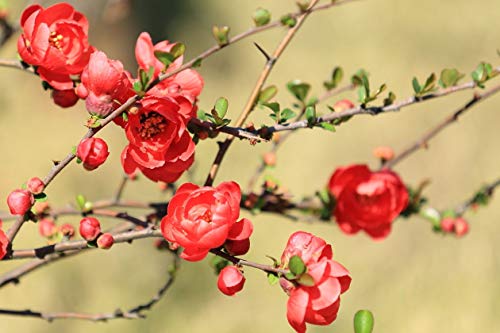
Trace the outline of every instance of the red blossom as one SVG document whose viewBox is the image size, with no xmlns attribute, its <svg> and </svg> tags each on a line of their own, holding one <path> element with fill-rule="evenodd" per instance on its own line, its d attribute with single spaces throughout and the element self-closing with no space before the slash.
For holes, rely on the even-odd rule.
<svg viewBox="0 0 500 333">
<path fill-rule="evenodd" d="M 282 267 L 287 268 L 290 258 L 294 256 L 299 256 L 306 266 L 306 273 L 311 277 L 313 284 L 304 285 L 299 282 L 292 283 L 283 279 L 280 284 L 289 296 L 287 307 L 287 318 L 290 324 L 297 332 L 302 333 L 306 331 L 306 323 L 318 325 L 328 325 L 336 319 L 340 304 L 340 295 L 349 289 L 351 280 L 349 273 L 342 265 L 332 259 L 332 247 L 322 239 L 309 233 L 300 231 L 291 235 L 282 256 Z"/>
<path fill-rule="evenodd" d="M 84 218 L 80 221 L 79 232 L 82 237 L 83 238 L 88 241 L 92 241 L 96 239 L 99 235 L 101 232 L 101 227 L 99 221 L 95 218 L 91 217 L 87 217 L 85 218 Z"/>
<path fill-rule="evenodd" d="M 86 107 L 90 114 L 104 118 L 108 115 L 121 104 L 134 95 L 129 75 L 124 69 L 121 61 L 108 59 L 105 53 L 100 51 L 96 51 L 90 56 L 90 60 L 88 64 L 85 68 L 81 76 L 81 83 L 77 89 L 77 93 L 80 98 L 85 99 Z"/>
<path fill-rule="evenodd" d="M 33 205 L 35 201 L 33 195 L 30 191 L 22 189 L 16 189 L 10 193 L 7 199 L 7 203 L 11 214 L 16 215 L 23 215 L 30 210 Z"/>
<path fill-rule="evenodd" d="M 245 278 L 242 273 L 237 267 L 233 266 L 225 266 L 220 272 L 218 278 L 217 285 L 219 290 L 226 295 L 231 296 L 238 292 L 242 290 L 246 279 Z"/>
<path fill-rule="evenodd" d="M 148 96 L 140 100 L 140 108 L 128 117 L 128 121 L 125 126 L 126 134 L 130 144 L 124 148 L 121 156 L 123 167 L 126 173 L 130 175 L 139 170 L 147 177 L 154 181 L 161 181 L 167 183 L 171 183 L 177 180 L 193 163 L 195 146 L 187 129 L 187 123 L 194 116 L 195 108 L 189 101 L 181 97 L 176 98 Z"/>
<path fill-rule="evenodd" d="M 105 141 L 99 138 L 92 138 L 83 139 L 78 146 L 76 155 L 82 162 L 85 169 L 90 171 L 95 169 L 101 165 L 105 162 L 109 154 L 108 147 Z"/>
<path fill-rule="evenodd" d="M 18 51 L 24 62 L 37 67 L 37 73 L 54 88 L 58 90 L 68 90 L 73 88 L 73 82 L 70 76 L 80 74 L 89 61 L 90 54 L 95 50 L 88 44 L 88 22 L 85 16 L 66 3 L 59 3 L 45 9 L 36 4 L 26 8 L 22 14 L 20 22 L 23 32 L 17 41 Z"/>
<path fill-rule="evenodd" d="M 45 185 L 41 179 L 37 177 L 32 177 L 27 183 L 27 188 L 32 194 L 36 195 L 42 193 L 44 189 Z"/>
<path fill-rule="evenodd" d="M 203 85 L 203 78 L 194 70 L 190 69 L 186 69 L 162 81 L 147 92 L 148 95 L 161 96 L 168 96 L 172 97 L 181 96 L 187 99 L 193 104 L 201 92 Z M 154 68 L 154 80 L 164 70 L 165 65 L 156 58 L 154 54 L 155 51 L 169 52 L 175 44 L 167 41 L 162 41 L 154 45 L 149 34 L 144 32 L 139 35 L 136 45 L 135 53 L 138 64 L 141 69 L 148 72 L 151 67 Z M 181 56 L 168 66 L 167 73 L 176 69 L 182 65 L 183 57 Z"/>
<path fill-rule="evenodd" d="M 408 193 L 405 186 L 397 174 L 389 170 L 373 172 L 365 165 L 352 165 L 337 169 L 330 179 L 328 187 L 330 192 L 336 199 L 336 203 L 334 212 L 335 218 L 341 230 L 347 234 L 354 234 L 361 230 L 365 231 L 371 238 L 378 240 L 387 237 L 390 232 L 392 221 L 404 210 L 408 203 Z"/>
<path fill-rule="evenodd" d="M 228 239 L 234 241 L 242 241 L 248 239 L 252 232 L 253 228 L 249 220 L 243 219 L 237 222 L 240 210 L 241 191 L 239 185 L 234 182 L 225 182 L 216 187 L 200 187 L 191 183 L 186 183 L 179 187 L 176 193 L 169 203 L 167 214 L 161 221 L 161 230 L 164 237 L 175 246 L 180 246 L 184 248 L 181 257 L 190 261 L 198 261 L 203 259 L 208 253 L 210 249 L 222 246 Z"/>
<path fill-rule="evenodd" d="M 63 108 L 68 108 L 73 106 L 78 102 L 79 98 L 76 94 L 74 90 L 75 89 L 70 89 L 66 90 L 52 90 L 51 94 L 51 98 L 52 98 L 55 104 Z"/>
</svg>

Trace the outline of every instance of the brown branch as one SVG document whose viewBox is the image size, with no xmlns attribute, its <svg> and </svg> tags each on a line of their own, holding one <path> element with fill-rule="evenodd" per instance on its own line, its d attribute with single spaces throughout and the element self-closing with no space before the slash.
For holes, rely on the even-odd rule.
<svg viewBox="0 0 500 333">
<path fill-rule="evenodd" d="M 258 99 L 260 93 L 265 83 L 275 64 L 284 51 L 307 17 L 311 13 L 311 9 L 317 4 L 319 0 L 313 0 L 307 10 L 299 15 L 295 26 L 289 29 L 287 33 L 269 59 L 266 63 L 255 85 L 248 101 L 235 124 L 235 127 L 240 127 L 243 125 L 247 118 L 254 108 Z M 224 157 L 234 139 L 234 136 L 228 136 L 225 141 L 219 144 L 219 149 L 210 169 L 209 173 L 205 182 L 205 186 L 209 186 L 212 185 Z"/>
<path fill-rule="evenodd" d="M 231 262 L 235 265 L 247 266 L 261 270 L 268 273 L 284 274 L 288 273 L 288 270 L 281 269 L 270 265 L 265 265 L 249 261 L 235 257 L 223 252 L 219 249 L 211 249 L 210 252 Z"/>
<path fill-rule="evenodd" d="M 179 257 L 174 253 L 174 260 L 166 281 L 156 293 L 146 302 L 138 305 L 126 311 L 118 309 L 113 312 L 92 314 L 68 312 L 43 312 L 28 310 L 20 310 L 0 309 L 0 315 L 7 315 L 38 318 L 50 321 L 58 319 L 76 319 L 94 321 L 106 321 L 114 319 L 132 319 L 145 318 L 144 310 L 145 311 L 151 310 L 154 305 L 159 302 L 166 292 L 172 285 L 175 280 L 176 274 L 179 267 Z"/>
<path fill-rule="evenodd" d="M 461 216 L 470 208 L 476 203 L 478 198 L 477 197 L 479 193 L 480 193 L 487 197 L 487 198 L 491 198 L 496 188 L 500 186 L 500 178 L 498 179 L 492 183 L 484 187 L 478 192 L 477 192 L 470 198 L 460 205 L 455 209 L 455 212 L 457 216 Z"/>
<path fill-rule="evenodd" d="M 391 168 L 415 152 L 422 148 L 426 148 L 429 141 L 448 126 L 457 121 L 460 116 L 480 102 L 492 96 L 500 91 L 500 85 L 498 85 L 481 94 L 475 94 L 471 100 L 470 100 L 463 106 L 448 116 L 442 121 L 432 128 L 421 137 L 398 154 L 391 160 L 386 162 L 382 166 L 382 168 Z"/>
</svg>

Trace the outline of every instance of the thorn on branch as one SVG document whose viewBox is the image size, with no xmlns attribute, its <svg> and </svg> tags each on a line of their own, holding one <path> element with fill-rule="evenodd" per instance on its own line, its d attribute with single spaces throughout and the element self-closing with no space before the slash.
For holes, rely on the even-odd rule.
<svg viewBox="0 0 500 333">
<path fill-rule="evenodd" d="M 257 43 L 255 41 L 254 44 L 257 48 L 264 56 L 266 58 L 267 62 L 271 62 L 273 58 Z"/>
</svg>

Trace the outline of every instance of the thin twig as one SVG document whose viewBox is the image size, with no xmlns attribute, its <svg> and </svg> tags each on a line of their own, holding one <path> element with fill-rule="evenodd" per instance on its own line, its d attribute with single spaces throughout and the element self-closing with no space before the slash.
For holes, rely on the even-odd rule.
<svg viewBox="0 0 500 333">
<path fill-rule="evenodd" d="M 463 203 L 458 206 L 455 210 L 455 212 L 457 216 L 461 216 L 471 207 L 476 203 L 477 195 L 477 191 L 474 195 Z M 500 178 L 485 187 L 483 187 L 480 191 L 480 192 L 489 198 L 492 197 L 494 192 L 496 188 L 500 186 Z"/>
<path fill-rule="evenodd" d="M 382 168 L 393 168 L 397 164 L 415 152 L 422 148 L 426 148 L 429 141 L 447 127 L 458 120 L 460 116 L 480 102 L 492 96 L 500 91 L 500 85 L 498 85 L 481 94 L 475 94 L 471 100 L 470 100 L 463 106 L 448 116 L 442 121 L 432 128 L 421 137 L 413 143 L 411 143 L 408 147 L 404 149 L 392 159 L 386 162 L 382 166 Z"/>
<path fill-rule="evenodd" d="M 302 25 L 304 21 L 311 12 L 312 8 L 317 4 L 319 0 L 313 0 L 307 10 L 299 15 L 295 26 L 289 29 L 287 33 L 269 59 L 266 63 L 252 91 L 249 99 L 238 119 L 235 124 L 235 127 L 241 127 L 255 106 L 262 88 L 265 83 L 275 64 Z M 205 182 L 205 186 L 209 186 L 212 185 L 224 157 L 234 139 L 234 136 L 228 136 L 224 142 L 220 143 L 218 152 L 210 169 L 209 173 Z"/>
</svg>

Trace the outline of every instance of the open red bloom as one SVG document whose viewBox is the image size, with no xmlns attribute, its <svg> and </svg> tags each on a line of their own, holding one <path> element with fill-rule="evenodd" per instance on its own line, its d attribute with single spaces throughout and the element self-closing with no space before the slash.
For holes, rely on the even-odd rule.
<svg viewBox="0 0 500 333">
<path fill-rule="evenodd" d="M 193 104 L 201 92 L 203 85 L 203 78 L 194 70 L 190 69 L 186 69 L 162 81 L 147 92 L 148 95 L 161 96 L 168 96 L 172 97 L 181 96 L 187 99 Z M 154 79 L 164 70 L 165 65 L 156 58 L 154 54 L 155 51 L 169 52 L 175 44 L 167 41 L 162 41 L 154 45 L 149 34 L 143 31 L 138 38 L 136 45 L 135 52 L 136 58 L 140 68 L 147 72 L 151 67 L 154 68 Z M 167 73 L 177 69 L 182 65 L 183 57 L 181 56 L 168 66 Z"/>
<path fill-rule="evenodd" d="M 189 101 L 181 97 L 174 99 L 167 97 L 147 96 L 141 100 L 139 109 L 128 117 L 128 122 L 124 125 L 129 143 L 122 153 L 122 164 L 126 173 L 130 175 L 138 169 L 147 177 L 154 181 L 161 181 L 167 183 L 171 183 L 177 180 L 193 163 L 195 146 L 186 127 L 189 120 L 194 116 L 195 108 Z"/>
<path fill-rule="evenodd" d="M 332 259 L 333 253 L 330 245 L 320 238 L 305 232 L 300 231 L 291 235 L 282 256 L 282 266 L 287 269 L 290 258 L 294 256 L 300 256 L 306 267 L 306 273 L 311 277 L 312 281 L 306 285 L 300 283 L 300 279 L 294 284 L 287 281 L 282 281 L 282 285 L 289 296 L 287 307 L 287 318 L 290 324 L 297 332 L 302 333 L 306 331 L 306 323 L 318 325 L 328 325 L 336 319 L 340 304 L 340 295 L 349 289 L 351 280 L 349 273 L 342 265 Z"/>
<path fill-rule="evenodd" d="M 120 61 L 108 59 L 104 52 L 96 51 L 91 56 L 88 64 L 83 71 L 81 77 L 81 83 L 77 89 L 79 97 L 85 99 L 86 107 L 90 114 L 105 117 L 121 104 L 134 95 L 131 82 Z"/>
<path fill-rule="evenodd" d="M 366 232 L 372 239 L 383 239 L 390 233 L 392 221 L 406 208 L 408 201 L 408 193 L 405 186 L 397 174 L 389 170 L 373 172 L 365 165 L 353 165 L 337 169 L 330 179 L 328 187 L 330 192 L 336 199 L 336 204 L 334 212 L 335 218 L 342 231 L 347 234 L 354 234 L 361 230 Z"/>
<path fill-rule="evenodd" d="M 229 239 L 237 241 L 248 239 L 253 229 L 249 220 L 243 219 L 237 223 L 240 211 L 241 191 L 239 185 L 234 182 L 225 182 L 216 187 L 200 187 L 191 183 L 186 183 L 181 186 L 169 203 L 167 214 L 161 221 L 161 230 L 165 239 L 177 246 L 182 246 L 184 250 L 180 257 L 190 261 L 198 261 L 203 259 L 208 253 L 210 249 L 220 247 Z"/>
<path fill-rule="evenodd" d="M 90 54 L 95 50 L 88 42 L 88 22 L 85 16 L 66 3 L 59 3 L 45 9 L 36 4 L 26 8 L 22 14 L 20 24 L 24 31 L 18 40 L 18 51 L 24 62 L 37 67 L 37 71 L 41 78 L 46 81 L 54 88 L 58 90 L 66 90 L 74 88 L 70 75 L 80 74 L 89 61 Z"/>
</svg>

